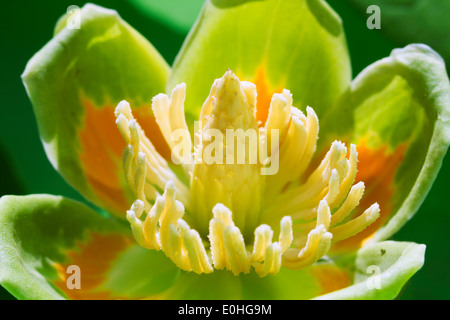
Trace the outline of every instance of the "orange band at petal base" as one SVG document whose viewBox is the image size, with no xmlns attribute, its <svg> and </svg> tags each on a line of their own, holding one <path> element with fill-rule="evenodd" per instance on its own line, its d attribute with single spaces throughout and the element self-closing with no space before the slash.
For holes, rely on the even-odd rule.
<svg viewBox="0 0 450 320">
<path fill-rule="evenodd" d="M 67 297 L 72 300 L 91 300 L 114 299 L 123 299 L 123 297 L 113 296 L 107 289 L 101 288 L 102 284 L 107 280 L 107 272 L 110 268 L 112 263 L 118 258 L 119 254 L 135 242 L 131 239 L 122 235 L 116 234 L 105 235 L 97 233 L 93 233 L 87 243 L 78 243 L 78 250 L 74 250 L 67 252 L 68 262 L 60 264 L 55 264 L 59 279 L 53 283 L 68 296 Z M 69 289 L 67 285 L 67 280 L 72 275 L 67 273 L 67 270 L 70 265 L 75 265 L 79 267 L 80 271 L 80 289 Z"/>
<path fill-rule="evenodd" d="M 79 156 L 88 182 L 99 200 L 100 204 L 105 209 L 114 213 L 122 213 L 124 216 L 132 201 L 127 193 L 129 189 L 124 177 L 122 159 L 122 154 L 125 147 L 125 143 L 117 129 L 115 122 L 114 107 L 107 105 L 100 108 L 95 106 L 92 102 L 83 97 L 83 104 L 85 107 L 85 127 L 79 131 L 79 137 L 81 145 L 81 151 Z M 136 115 L 158 152 L 166 159 L 170 159 L 170 151 L 151 112 L 150 106 L 144 106 L 134 109 Z"/>
</svg>

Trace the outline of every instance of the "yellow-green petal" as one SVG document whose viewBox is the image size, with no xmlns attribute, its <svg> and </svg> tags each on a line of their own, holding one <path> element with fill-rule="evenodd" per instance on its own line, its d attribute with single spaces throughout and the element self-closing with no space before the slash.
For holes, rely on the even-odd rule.
<svg viewBox="0 0 450 320">
<path fill-rule="evenodd" d="M 367 246 L 359 250 L 355 262 L 355 269 L 353 285 L 343 289 L 318 297 L 317 299 L 330 300 L 388 300 L 395 299 L 401 292 L 406 282 L 424 265 L 425 245 L 406 242 L 402 242 L 386 241 Z"/>
<path fill-rule="evenodd" d="M 297 107 L 304 109 L 309 105 L 314 108 L 320 118 L 341 92 L 348 88 L 351 76 L 350 63 L 344 33 L 340 19 L 324 0 L 298 0 L 226 1 L 208 0 L 175 61 L 166 91 L 170 92 L 178 83 L 184 82 L 188 85 L 185 108 L 191 114 L 193 119 L 197 119 L 202 105 L 207 96 L 214 79 L 221 77 L 227 69 L 231 69 L 241 80 L 251 81 L 257 85 L 258 92 L 257 119 L 263 122 L 266 120 L 271 97 L 273 93 L 280 92 L 285 88 L 291 90 Z"/>
<path fill-rule="evenodd" d="M 123 177 L 122 164 L 122 153 L 125 145 L 115 124 L 114 109 L 121 100 L 127 99 L 135 109 L 134 113 L 146 127 L 148 135 L 155 139 L 155 145 L 164 151 L 165 146 L 150 110 L 151 98 L 158 93 L 163 92 L 170 69 L 164 60 L 148 41 L 119 17 L 115 11 L 88 4 L 78 12 L 71 13 L 60 19 L 56 27 L 56 34 L 28 63 L 22 77 L 29 96 L 33 105 L 39 128 L 39 132 L 47 154 L 52 164 L 70 184 L 89 200 L 112 213 L 123 215 L 131 202 L 129 189 Z M 79 26 L 74 14 L 78 14 Z"/>
</svg>

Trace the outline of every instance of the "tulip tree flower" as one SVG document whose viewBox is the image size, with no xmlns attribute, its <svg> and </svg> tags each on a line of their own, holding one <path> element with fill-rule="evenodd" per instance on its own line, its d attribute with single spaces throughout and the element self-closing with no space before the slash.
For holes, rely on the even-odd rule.
<svg viewBox="0 0 450 320">
<path fill-rule="evenodd" d="M 22 77 L 34 108 L 44 148 L 54 168 L 99 211 L 63 197 L 48 195 L 6 196 L 0 200 L 0 282 L 19 299 L 395 299 L 407 281 L 424 263 L 425 245 L 387 240 L 417 211 L 435 179 L 450 142 L 449 120 L 450 86 L 442 58 L 426 45 L 412 45 L 393 51 L 390 56 L 369 66 L 352 81 L 349 57 L 341 20 L 323 0 L 245 1 L 208 0 L 171 68 L 144 38 L 113 11 L 89 4 L 80 9 L 80 28 L 73 28 L 69 14 L 58 21 L 53 39 L 30 60 Z M 213 140 L 208 130 L 225 135 L 229 129 L 257 133 L 256 139 L 243 139 L 243 147 L 267 154 L 251 163 L 249 151 L 241 164 L 224 162 L 231 142 L 218 134 Z M 218 161 L 206 163 L 207 150 Z"/>
</svg>

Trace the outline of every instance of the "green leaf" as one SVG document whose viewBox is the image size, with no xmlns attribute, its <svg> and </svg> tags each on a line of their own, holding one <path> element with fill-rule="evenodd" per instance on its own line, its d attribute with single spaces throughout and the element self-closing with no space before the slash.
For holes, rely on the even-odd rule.
<svg viewBox="0 0 450 320">
<path fill-rule="evenodd" d="M 450 21 L 448 18 L 448 12 L 450 12 L 450 2 L 446 0 L 436 0 L 432 1 L 426 0 L 379 0 L 375 2 L 371 0 L 349 0 L 357 8 L 364 17 L 368 17 L 367 8 L 371 5 L 375 4 L 380 8 L 381 16 L 381 31 L 400 45 L 404 46 L 410 43 L 424 43 L 430 46 L 441 54 L 447 62 L 450 62 L 450 35 L 448 31 L 450 28 Z"/>
<path fill-rule="evenodd" d="M 381 217 L 374 224 L 355 237 L 345 241 L 340 247 L 350 246 L 354 248 L 360 245 L 365 238 L 372 237 L 371 242 L 387 239 L 412 217 L 418 209 L 429 191 L 438 173 L 450 142 L 450 86 L 443 59 L 426 45 L 411 45 L 403 49 L 394 50 L 390 57 L 381 60 L 366 68 L 353 82 L 350 89 L 344 93 L 328 116 L 321 123 L 321 148 L 325 148 L 333 140 L 337 138 L 356 144 L 359 157 L 357 181 L 363 181 L 366 185 L 366 192 L 361 204 L 362 210 L 375 202 L 380 203 Z"/>
<path fill-rule="evenodd" d="M 272 94 L 286 88 L 292 91 L 295 106 L 304 109 L 309 105 L 314 108 L 320 117 L 339 95 L 349 86 L 351 74 L 350 65 L 345 38 L 340 19 L 323 0 L 287 0 L 241 1 L 215 1 L 206 2 L 201 14 L 178 55 L 167 85 L 167 93 L 178 83 L 185 82 L 187 86 L 185 109 L 196 119 L 215 79 L 220 77 L 230 68 L 240 79 L 256 83 L 258 91 L 257 120 L 265 121 Z"/>
<path fill-rule="evenodd" d="M 358 251 L 355 263 L 356 269 L 354 277 L 355 284 L 346 288 L 319 297 L 316 299 L 332 300 L 372 300 L 376 299 L 381 300 L 395 299 L 400 293 L 406 282 L 423 266 L 425 250 L 425 245 L 403 242 L 387 241 L 364 247 Z"/>
<path fill-rule="evenodd" d="M 54 38 L 41 49 L 28 63 L 22 77 L 34 108 L 41 138 L 48 156 L 53 165 L 71 185 L 90 201 L 113 213 L 123 214 L 130 204 L 129 191 L 123 177 L 121 159 L 125 144 L 115 125 L 114 109 L 121 100 L 129 100 L 141 124 L 146 127 L 149 136 L 157 139 L 158 131 L 150 111 L 151 98 L 164 90 L 169 71 L 168 65 L 148 41 L 121 19 L 115 11 L 88 4 L 80 10 L 69 13 L 58 22 Z"/>
</svg>

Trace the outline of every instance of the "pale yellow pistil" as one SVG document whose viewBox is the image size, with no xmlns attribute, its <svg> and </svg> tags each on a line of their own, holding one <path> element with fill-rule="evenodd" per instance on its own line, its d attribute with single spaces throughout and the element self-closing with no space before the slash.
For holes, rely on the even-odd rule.
<svg viewBox="0 0 450 320">
<path fill-rule="evenodd" d="M 311 265 L 326 255 L 332 243 L 352 236 L 364 229 L 379 217 L 379 206 L 374 204 L 358 217 L 352 218 L 352 212 L 358 205 L 365 189 L 362 182 L 353 185 L 356 175 L 357 153 L 354 144 L 350 149 L 350 155 L 347 160 L 347 149 L 343 143 L 335 141 L 320 165 L 305 177 L 315 151 L 319 128 L 316 114 L 308 106 L 306 115 L 292 105 L 292 97 L 288 89 L 273 96 L 267 121 L 260 129 L 256 120 L 256 88 L 254 84 L 240 81 L 230 70 L 223 77 L 215 81 L 201 111 L 196 138 L 192 141 L 184 116 L 185 84 L 176 86 L 170 97 L 161 93 L 152 100 L 153 113 L 167 143 L 172 150 L 172 160 L 181 164 L 190 181 L 188 187 L 174 174 L 166 160 L 160 156 L 132 115 L 129 104 L 123 100 L 116 109 L 117 125 L 128 145 L 124 152 L 125 175 L 137 199 L 126 214 L 136 240 L 143 247 L 162 251 L 181 269 L 198 273 L 209 273 L 216 269 L 231 270 L 234 274 L 249 273 L 252 266 L 260 277 L 277 273 L 282 265 L 296 270 Z M 230 132 L 246 133 L 240 143 L 234 145 L 234 140 L 226 138 Z M 184 147 L 180 148 L 180 136 Z"/>
</svg>

